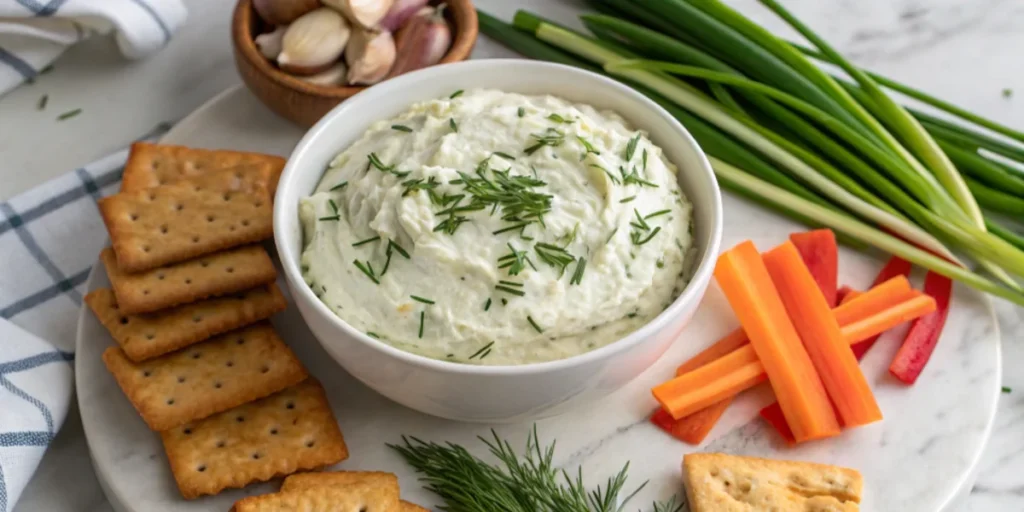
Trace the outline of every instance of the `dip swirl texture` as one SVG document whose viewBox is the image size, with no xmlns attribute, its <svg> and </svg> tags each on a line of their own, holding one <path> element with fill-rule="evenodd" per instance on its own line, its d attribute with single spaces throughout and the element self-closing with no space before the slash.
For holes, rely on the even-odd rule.
<svg viewBox="0 0 1024 512">
<path fill-rule="evenodd" d="M 527 96 L 492 90 L 476 90 L 414 105 L 398 117 L 377 123 L 333 160 L 313 194 L 299 204 L 305 243 L 301 263 L 306 283 L 330 309 L 352 326 L 400 349 L 439 359 L 478 364 L 520 364 L 562 359 L 608 344 L 639 328 L 666 309 L 690 277 L 691 205 L 677 186 L 676 169 L 642 133 L 630 129 L 618 115 L 550 96 Z"/>
</svg>

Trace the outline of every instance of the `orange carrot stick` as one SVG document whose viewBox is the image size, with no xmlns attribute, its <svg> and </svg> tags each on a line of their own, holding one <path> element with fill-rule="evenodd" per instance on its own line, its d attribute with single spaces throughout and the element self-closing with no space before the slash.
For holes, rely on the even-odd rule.
<svg viewBox="0 0 1024 512">
<path fill-rule="evenodd" d="M 792 242 L 788 241 L 763 255 L 763 259 L 773 282 L 809 356 L 842 423 L 847 426 L 858 426 L 880 421 L 882 414 L 871 389 L 846 341 L 824 295 Z"/>
<path fill-rule="evenodd" d="M 693 357 L 677 367 L 676 374 L 677 376 L 694 370 L 724 356 L 749 343 L 748 338 L 742 328 L 738 328 Z"/>
<path fill-rule="evenodd" d="M 821 381 L 792 323 L 786 313 L 784 305 L 754 244 L 747 241 L 722 254 L 716 263 L 715 277 L 749 338 L 750 344 L 763 367 L 798 442 L 837 435 L 841 431 Z M 747 363 L 732 381 L 739 381 L 741 376 L 748 381 L 755 381 L 751 374 L 756 368 L 756 363 Z"/>
<path fill-rule="evenodd" d="M 905 322 L 912 320 L 936 310 L 936 301 L 930 296 L 920 295 L 863 320 L 855 321 L 843 326 L 841 330 L 847 343 L 854 344 L 890 329 Z"/>
<path fill-rule="evenodd" d="M 913 289 L 905 276 L 896 276 L 876 286 L 865 292 L 853 293 L 854 298 L 848 298 L 841 304 L 831 310 L 839 325 L 844 325 L 856 319 L 861 319 L 872 316 L 893 306 L 914 297 L 921 296 L 921 292 Z"/>
<path fill-rule="evenodd" d="M 764 368 L 754 351 L 739 349 L 699 368 L 653 388 L 652 393 L 666 411 L 676 419 L 692 414 L 724 399 L 735 396 L 736 390 L 751 387 L 765 379 Z"/>
</svg>

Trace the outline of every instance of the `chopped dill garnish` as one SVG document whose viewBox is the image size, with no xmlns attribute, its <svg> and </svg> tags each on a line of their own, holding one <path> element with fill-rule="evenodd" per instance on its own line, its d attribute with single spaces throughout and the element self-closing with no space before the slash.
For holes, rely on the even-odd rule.
<svg viewBox="0 0 1024 512">
<path fill-rule="evenodd" d="M 482 347 L 477 351 L 471 355 L 468 359 L 473 359 L 479 356 L 483 353 L 488 350 L 493 346 L 495 342 L 493 341 L 492 341 Z"/>
<path fill-rule="evenodd" d="M 358 260 L 354 260 L 354 265 L 360 270 L 376 284 L 381 284 L 373 269 L 371 264 L 368 260 L 365 264 Z"/>
<path fill-rule="evenodd" d="M 380 339 L 380 336 L 374 332 L 368 331 L 366 333 L 367 335 L 376 339 Z"/>
<path fill-rule="evenodd" d="M 526 112 L 524 107 L 519 107 L 517 111 L 517 114 L 519 118 L 523 118 L 524 117 Z"/>
<path fill-rule="evenodd" d="M 454 119 L 455 118 L 450 118 L 449 121 L 449 125 L 452 130 L 452 131 L 457 133 L 459 131 L 458 126 Z"/>
<path fill-rule="evenodd" d="M 661 229 L 661 227 L 657 227 L 652 231 L 650 232 L 646 238 L 641 238 L 642 234 L 638 232 L 634 232 L 631 236 L 632 242 L 636 245 L 643 245 L 650 241 Z"/>
<path fill-rule="evenodd" d="M 331 216 L 327 216 L 318 218 L 319 221 L 335 221 L 340 220 L 340 216 L 338 215 L 335 215 Z"/>
<path fill-rule="evenodd" d="M 585 150 L 583 154 L 580 159 L 581 161 L 585 159 L 587 155 L 592 153 L 596 155 L 600 155 L 602 153 L 594 147 L 588 140 L 580 136 L 576 136 L 577 140 L 584 146 Z"/>
<path fill-rule="evenodd" d="M 525 296 L 525 292 L 519 289 L 506 286 L 502 285 L 494 286 L 496 290 L 522 297 Z M 505 302 L 503 299 L 503 305 Z"/>
<path fill-rule="evenodd" d="M 345 188 L 348 184 L 348 181 L 344 181 L 340 183 L 329 189 L 329 191 L 333 191 L 338 190 Z"/>
<path fill-rule="evenodd" d="M 333 199 L 328 199 L 330 207 L 331 207 L 334 213 L 334 215 L 339 215 L 339 210 L 337 206 L 337 205 Z"/>
<path fill-rule="evenodd" d="M 490 298 L 489 297 L 485 303 L 483 310 L 487 312 L 490 308 L 492 303 L 492 299 Z"/>
<path fill-rule="evenodd" d="M 627 164 L 631 161 L 634 155 L 638 145 L 640 137 L 640 135 L 638 132 L 633 138 L 631 138 L 627 144 L 625 151 L 625 160 Z"/>
<path fill-rule="evenodd" d="M 392 131 L 393 130 L 400 131 L 409 133 L 413 132 L 413 129 L 403 125 L 399 125 L 397 124 L 391 126 Z"/>
<path fill-rule="evenodd" d="M 597 164 L 590 164 L 589 167 L 597 168 L 605 173 L 613 184 L 621 184 L 620 179 L 603 167 Z"/>
<path fill-rule="evenodd" d="M 356 242 L 352 244 L 353 247 L 357 247 L 365 244 L 373 242 L 378 241 L 382 238 L 378 235 L 373 237 Z"/>
<path fill-rule="evenodd" d="M 524 151 L 524 153 L 529 156 L 545 146 L 559 146 L 564 143 L 565 135 L 558 130 L 549 127 L 544 133 L 538 134 L 531 134 L 531 137 L 535 139 L 536 143 L 528 147 Z"/>
<path fill-rule="evenodd" d="M 581 257 L 578 261 L 573 275 L 570 280 L 570 285 L 576 285 L 580 284 L 584 273 L 587 262 L 585 258 Z"/>
<path fill-rule="evenodd" d="M 564 273 L 566 266 L 577 259 L 569 253 L 563 248 L 551 244 L 543 243 L 537 243 L 534 248 L 540 260 L 560 270 L 560 275 Z"/>
<path fill-rule="evenodd" d="M 552 113 L 546 118 L 552 121 L 559 123 L 567 124 L 571 124 L 574 120 L 564 118 L 564 117 L 556 113 Z"/>
<path fill-rule="evenodd" d="M 516 158 L 506 153 L 497 151 L 491 154 L 510 160 L 514 161 L 517 159 Z"/>
<path fill-rule="evenodd" d="M 531 325 L 538 333 L 542 333 L 544 332 L 542 328 L 533 320 L 531 316 L 527 316 L 527 320 Z"/>
<path fill-rule="evenodd" d="M 463 94 L 464 90 L 461 89 L 456 91 L 450 95 L 449 99 L 453 99 L 457 98 Z"/>
<path fill-rule="evenodd" d="M 511 252 L 503 256 L 498 259 L 498 269 L 508 268 L 508 274 L 512 276 L 518 275 L 528 265 L 535 270 L 537 269 L 527 255 L 527 251 L 518 251 L 509 242 L 507 245 Z"/>
<path fill-rule="evenodd" d="M 620 199 L 620 203 L 626 203 L 631 202 L 636 199 L 637 196 L 633 195 L 635 196 L 630 196 L 621 200 Z"/>
<path fill-rule="evenodd" d="M 663 209 L 665 210 L 660 210 L 644 216 L 644 219 L 648 219 L 666 214 L 671 213 L 671 210 L 667 209 Z"/>
<path fill-rule="evenodd" d="M 634 184 L 656 188 L 659 186 L 652 182 L 640 178 L 635 168 L 631 172 L 627 173 L 625 169 L 620 166 L 619 170 L 622 177 L 622 181 L 624 185 Z"/>
<path fill-rule="evenodd" d="M 420 315 L 419 324 L 418 338 L 422 339 L 423 335 L 424 327 L 425 312 L 421 311 Z"/>
<path fill-rule="evenodd" d="M 410 295 L 411 298 L 416 301 L 423 303 L 432 305 L 435 304 L 435 301 L 425 298 L 414 295 Z"/>
</svg>

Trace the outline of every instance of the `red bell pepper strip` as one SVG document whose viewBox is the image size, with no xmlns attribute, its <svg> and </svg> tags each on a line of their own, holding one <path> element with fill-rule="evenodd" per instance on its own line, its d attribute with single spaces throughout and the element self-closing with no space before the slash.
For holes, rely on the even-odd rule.
<svg viewBox="0 0 1024 512">
<path fill-rule="evenodd" d="M 778 401 L 773 403 L 761 409 L 760 416 L 776 429 L 787 442 L 793 443 L 794 437 L 785 421 Z M 894 255 L 881 270 L 872 284 L 872 288 L 898 275 L 909 276 L 912 264 Z M 850 347 L 859 362 L 880 336 L 875 336 Z M 857 292 L 850 287 L 843 287 L 845 291 L 841 292 L 844 298 L 851 292 Z M 936 313 L 932 313 L 921 318 L 926 318 Z M 936 312 L 942 309 L 940 304 Z"/>
<path fill-rule="evenodd" d="M 919 318 L 913 322 L 900 349 L 895 356 L 889 369 L 890 373 L 899 380 L 907 384 L 913 384 L 920 375 L 931 356 L 941 335 L 948 313 L 952 289 L 952 281 L 948 278 L 932 272 L 927 272 L 924 287 L 924 293 L 936 299 L 937 310 Z"/>
<path fill-rule="evenodd" d="M 837 291 L 837 305 L 843 304 L 851 294 L 856 295 L 860 293 L 859 291 L 847 285 L 842 285 Z"/>
<path fill-rule="evenodd" d="M 838 267 L 838 249 L 834 233 L 829 229 L 820 229 L 806 232 L 794 233 L 789 236 L 790 240 L 796 247 L 802 259 L 825 297 L 829 307 L 835 307 L 837 303 Z"/>
</svg>

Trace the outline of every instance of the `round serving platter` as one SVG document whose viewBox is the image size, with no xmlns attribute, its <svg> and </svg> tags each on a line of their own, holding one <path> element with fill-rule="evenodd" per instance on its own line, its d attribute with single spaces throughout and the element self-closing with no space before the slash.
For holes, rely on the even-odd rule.
<svg viewBox="0 0 1024 512">
<path fill-rule="evenodd" d="M 992 427 L 1001 380 L 998 326 L 987 298 L 958 284 L 943 337 L 927 369 L 912 388 L 900 384 L 888 375 L 887 368 L 902 332 L 887 333 L 862 363 L 886 417 L 882 423 L 842 433 L 838 438 L 787 448 L 756 418 L 756 412 L 771 396 L 764 390 L 744 394 L 732 406 L 701 447 L 690 447 L 659 431 L 645 419 L 655 406 L 648 389 L 672 375 L 675 366 L 734 328 L 737 324 L 720 292 L 712 285 L 695 317 L 670 350 L 644 374 L 603 401 L 536 423 L 542 442 L 557 440 L 556 463 L 571 470 L 582 464 L 587 482 L 600 483 L 630 461 L 630 482 L 634 485 L 650 480 L 629 508 L 634 509 L 683 491 L 679 471 L 682 454 L 691 451 L 713 451 L 835 464 L 859 469 L 865 476 L 864 510 L 940 511 L 972 483 L 972 474 Z M 276 491 L 276 483 L 262 484 L 186 502 L 178 493 L 158 436 L 146 427 L 104 367 L 100 353 L 115 342 L 85 307 L 79 318 L 76 365 L 77 393 L 84 426 L 97 475 L 115 509 L 132 512 L 180 512 L 226 510 L 241 496 Z M 434 496 L 421 489 L 412 470 L 385 444 L 400 442 L 402 435 L 461 444 L 481 456 L 487 448 L 475 438 L 491 429 L 521 447 L 533 423 L 490 425 L 460 423 L 426 416 L 384 399 L 348 375 L 320 348 L 294 306 L 272 319 L 278 331 L 314 375 L 323 383 L 352 455 L 336 468 L 390 471 L 399 475 L 403 498 L 426 506 L 437 505 Z M 272 114 L 244 89 L 234 88 L 211 100 L 168 133 L 162 142 L 192 146 L 266 152 L 287 156 L 303 132 Z M 726 193 L 723 248 L 751 238 L 763 250 L 783 241 L 788 234 L 805 228 Z M 840 257 L 840 282 L 858 287 L 869 285 L 882 260 L 843 248 Z M 88 290 L 109 286 L 102 265 L 95 266 L 88 282 Z"/>
</svg>

